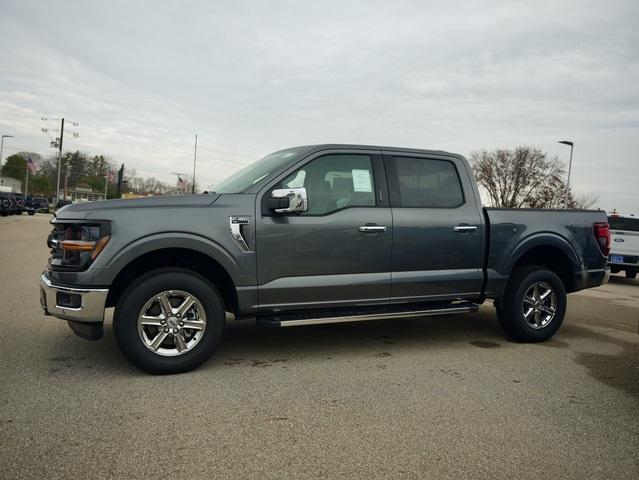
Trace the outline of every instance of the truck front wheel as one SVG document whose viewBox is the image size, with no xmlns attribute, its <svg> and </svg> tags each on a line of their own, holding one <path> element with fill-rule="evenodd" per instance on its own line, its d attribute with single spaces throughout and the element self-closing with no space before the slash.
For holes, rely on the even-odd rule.
<svg viewBox="0 0 639 480">
<path fill-rule="evenodd" d="M 524 266 L 516 269 L 512 274 L 503 297 L 496 303 L 499 322 L 507 334 L 515 340 L 525 342 L 540 342 L 551 338 L 560 327 L 565 315 L 567 300 L 566 292 L 563 283 L 556 273 L 543 267 L 537 266 Z"/>
<path fill-rule="evenodd" d="M 199 366 L 209 358 L 219 345 L 225 325 L 225 314 L 222 300 L 214 286 L 199 274 L 183 269 L 167 268 L 152 271 L 135 280 L 123 293 L 116 306 L 114 317 L 114 332 L 118 345 L 128 360 L 142 370 L 156 374 L 169 374 L 189 371 Z"/>
</svg>

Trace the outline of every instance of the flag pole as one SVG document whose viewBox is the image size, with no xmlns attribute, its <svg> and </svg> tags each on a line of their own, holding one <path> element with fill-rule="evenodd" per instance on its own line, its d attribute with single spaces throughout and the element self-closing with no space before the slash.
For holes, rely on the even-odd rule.
<svg viewBox="0 0 639 480">
<path fill-rule="evenodd" d="M 30 171 L 28 160 L 27 162 L 26 173 L 25 192 L 25 202 L 28 195 L 28 191 L 29 173 L 29 169 Z"/>
<path fill-rule="evenodd" d="M 104 199 L 107 200 L 107 196 L 108 182 L 108 171 L 107 174 L 105 177 L 105 188 Z"/>
</svg>

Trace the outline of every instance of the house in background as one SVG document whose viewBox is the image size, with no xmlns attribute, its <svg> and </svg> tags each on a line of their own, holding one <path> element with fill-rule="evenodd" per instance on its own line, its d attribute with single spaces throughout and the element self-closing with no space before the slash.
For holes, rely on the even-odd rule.
<svg viewBox="0 0 639 480">
<path fill-rule="evenodd" d="M 10 192 L 17 193 L 21 193 L 22 182 L 21 180 L 9 177 L 4 177 L 0 176 L 0 191 Z"/>
<path fill-rule="evenodd" d="M 91 201 L 104 200 L 104 192 L 100 192 L 94 191 L 90 185 L 84 184 L 77 184 L 74 188 L 67 190 L 66 195 L 66 199 L 76 202 Z"/>
</svg>

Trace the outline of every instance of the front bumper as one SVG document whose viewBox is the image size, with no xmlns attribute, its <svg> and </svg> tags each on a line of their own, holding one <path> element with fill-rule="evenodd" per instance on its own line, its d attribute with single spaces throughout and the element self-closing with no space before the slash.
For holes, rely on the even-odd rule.
<svg viewBox="0 0 639 480">
<path fill-rule="evenodd" d="M 89 323 L 102 323 L 104 319 L 105 306 L 108 293 L 108 289 L 79 287 L 78 288 L 53 285 L 50 280 L 43 273 L 40 280 L 40 301 L 45 314 L 74 322 Z M 59 304 L 62 298 L 69 299 L 69 296 L 73 296 L 73 306 L 63 306 Z"/>
</svg>

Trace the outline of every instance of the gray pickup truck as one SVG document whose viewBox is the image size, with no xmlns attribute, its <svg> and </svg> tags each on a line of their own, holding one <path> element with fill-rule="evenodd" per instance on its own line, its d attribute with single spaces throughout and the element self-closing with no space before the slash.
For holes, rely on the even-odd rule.
<svg viewBox="0 0 639 480">
<path fill-rule="evenodd" d="M 487 299 L 494 299 L 499 322 L 510 339 L 535 343 L 550 338 L 559 328 L 566 312 L 566 294 L 606 283 L 609 272 L 606 267 L 611 240 L 605 211 L 501 209 L 483 208 L 468 162 L 461 156 L 440 151 L 349 145 L 317 145 L 286 149 L 267 156 L 220 183 L 213 194 L 106 201 L 65 206 L 56 213 L 48 243 L 52 254 L 41 280 L 41 303 L 45 313 L 67 320 L 73 332 L 87 339 L 101 338 L 106 307 L 115 307 L 113 324 L 116 340 L 125 356 L 140 369 L 159 374 L 189 371 L 206 361 L 221 342 L 227 311 L 238 320 L 253 319 L 262 325 L 280 327 L 474 312 Z"/>
</svg>

